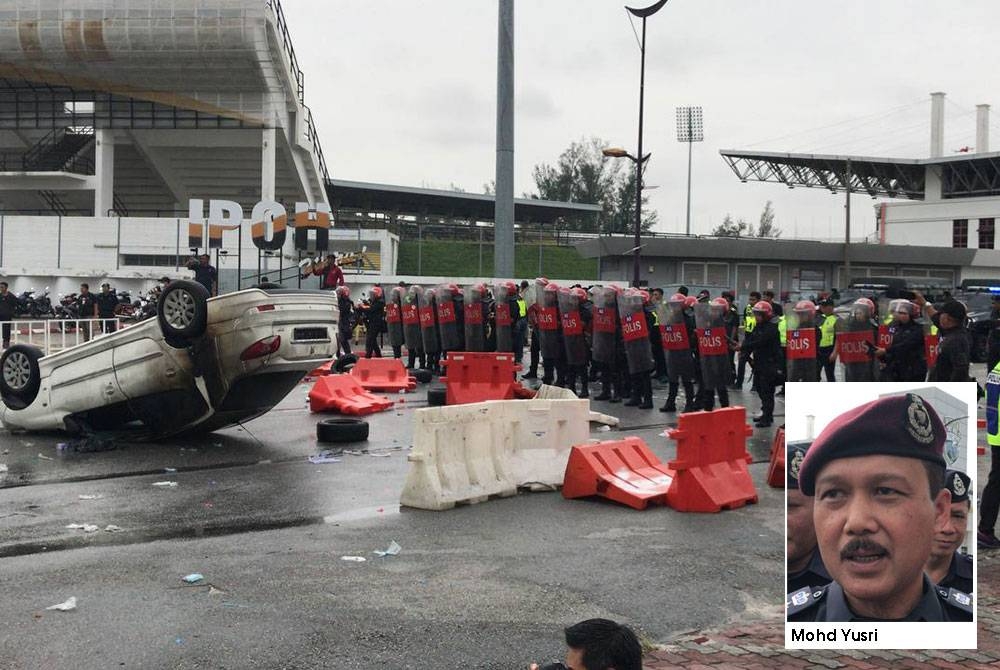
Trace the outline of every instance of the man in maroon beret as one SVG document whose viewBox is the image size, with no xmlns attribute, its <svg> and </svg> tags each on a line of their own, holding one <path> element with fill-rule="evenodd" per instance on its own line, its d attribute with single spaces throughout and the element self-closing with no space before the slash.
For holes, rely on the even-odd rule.
<svg viewBox="0 0 1000 670">
<path fill-rule="evenodd" d="M 799 488 L 805 495 L 814 497 L 814 525 L 822 560 L 834 581 L 825 587 L 788 594 L 788 621 L 972 621 L 972 608 L 970 595 L 953 589 L 937 587 L 923 574 L 935 534 L 949 522 L 951 494 L 944 486 L 944 426 L 936 411 L 917 394 L 882 397 L 845 412 L 833 420 L 814 441 L 799 469 Z"/>
</svg>

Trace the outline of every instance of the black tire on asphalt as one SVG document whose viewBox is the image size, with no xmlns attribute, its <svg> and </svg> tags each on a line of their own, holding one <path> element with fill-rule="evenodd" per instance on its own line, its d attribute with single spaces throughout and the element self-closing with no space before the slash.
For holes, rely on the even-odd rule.
<svg viewBox="0 0 1000 670">
<path fill-rule="evenodd" d="M 427 401 L 429 406 L 442 406 L 446 405 L 446 388 L 442 386 L 428 388 L 427 394 Z"/>
<path fill-rule="evenodd" d="M 176 347 L 184 347 L 203 336 L 207 329 L 207 301 L 210 296 L 205 287 L 196 282 L 188 280 L 175 280 L 167 285 L 162 291 L 157 303 L 157 317 L 161 331 L 169 344 Z"/>
<path fill-rule="evenodd" d="M 346 418 L 331 418 L 320 420 L 316 427 L 317 440 L 321 442 L 334 443 L 341 443 L 367 441 L 369 434 L 369 425 L 365 420 Z"/>
<path fill-rule="evenodd" d="M 358 356 L 354 354 L 345 354 L 338 358 L 334 363 L 332 367 L 333 371 L 339 373 L 348 372 L 352 366 L 358 362 Z"/>
<path fill-rule="evenodd" d="M 31 345 L 15 344 L 6 349 L 0 359 L 0 396 L 7 407 L 13 410 L 19 410 L 27 407 L 36 399 L 40 386 L 40 373 L 38 360 L 44 355 L 40 348 Z"/>
<path fill-rule="evenodd" d="M 432 381 L 433 377 L 432 373 L 428 370 L 424 369 L 415 369 L 411 371 L 412 376 L 420 383 L 428 383 Z"/>
</svg>

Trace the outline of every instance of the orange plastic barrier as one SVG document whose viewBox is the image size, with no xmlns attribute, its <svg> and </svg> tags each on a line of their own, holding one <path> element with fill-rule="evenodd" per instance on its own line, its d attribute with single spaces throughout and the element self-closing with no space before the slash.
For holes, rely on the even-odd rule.
<svg viewBox="0 0 1000 670">
<path fill-rule="evenodd" d="M 749 503 L 757 503 L 758 497 L 747 467 L 751 459 L 746 449 L 746 438 L 752 434 L 752 428 L 746 424 L 746 408 L 736 406 L 707 412 L 696 412 L 679 415 L 678 428 L 669 431 L 668 436 L 677 442 L 677 457 L 667 465 L 676 474 L 667 496 L 667 504 L 679 511 L 702 512 L 718 512 L 724 509 L 734 509 Z"/>
<path fill-rule="evenodd" d="M 389 409 L 393 406 L 393 401 L 384 396 L 377 396 L 367 391 L 353 378 L 347 374 L 335 374 L 322 377 L 317 380 L 308 395 L 311 412 L 333 411 L 348 415 L 365 415 Z"/>
<path fill-rule="evenodd" d="M 986 419 L 977 419 L 977 429 L 986 429 Z M 983 446 L 977 445 L 977 455 L 985 455 L 987 449 Z"/>
<path fill-rule="evenodd" d="M 489 352 L 449 352 L 446 359 L 441 361 L 441 365 L 446 367 L 448 374 L 439 379 L 446 384 L 446 404 L 451 405 L 473 403 L 489 400 L 515 399 L 516 373 L 522 369 L 521 364 L 515 364 L 513 353 Z"/>
<path fill-rule="evenodd" d="M 410 376 L 401 359 L 391 358 L 360 358 L 350 371 L 350 375 L 358 381 L 362 387 L 368 390 L 394 391 L 413 390 L 416 386 L 416 379 Z"/>
<path fill-rule="evenodd" d="M 666 504 L 668 491 L 674 479 L 674 473 L 660 462 L 642 439 L 635 437 L 573 446 L 567 463 L 562 492 L 563 496 L 568 499 L 598 495 L 624 504 L 637 509 L 645 509 L 649 503 Z"/>
<path fill-rule="evenodd" d="M 786 450 L 785 443 L 784 426 L 780 426 L 776 432 L 772 445 L 770 455 L 770 462 L 768 471 L 767 482 L 771 487 L 780 488 L 785 488 L 786 484 L 785 465 Z"/>
<path fill-rule="evenodd" d="M 306 377 L 315 378 L 333 374 L 332 367 L 335 361 L 335 358 L 315 368 L 306 375 Z"/>
</svg>

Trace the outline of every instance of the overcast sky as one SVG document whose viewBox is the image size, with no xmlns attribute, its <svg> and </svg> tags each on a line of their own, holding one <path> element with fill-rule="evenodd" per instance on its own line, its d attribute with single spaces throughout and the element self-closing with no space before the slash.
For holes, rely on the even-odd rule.
<svg viewBox="0 0 1000 670">
<path fill-rule="evenodd" d="M 692 233 L 708 233 L 727 213 L 756 222 L 766 200 L 772 200 L 784 237 L 843 238 L 843 196 L 816 189 L 789 189 L 778 184 L 741 183 L 718 155 L 725 148 L 916 157 L 929 155 L 930 91 L 947 92 L 945 154 L 974 143 L 976 103 L 1000 104 L 1000 58 L 995 36 L 1000 20 L 1000 0 L 876 0 L 672 0 L 648 21 L 644 149 L 653 154 L 646 176 L 651 206 L 659 212 L 661 231 L 684 232 L 688 146 L 676 142 L 675 107 L 696 104 L 704 108 L 705 141 L 694 145 Z M 476 193 L 495 176 L 497 0 L 284 0 L 283 5 L 325 153 L 333 178 L 435 188 L 457 186 Z M 638 41 L 621 2 L 608 0 L 515 0 L 515 196 L 534 190 L 532 166 L 554 162 L 570 142 L 594 136 L 636 152 L 639 64 Z M 874 231 L 873 199 L 857 195 L 852 201 L 852 233 L 860 237 Z M 1000 118 L 991 122 L 994 148 L 1000 149 Z"/>
</svg>

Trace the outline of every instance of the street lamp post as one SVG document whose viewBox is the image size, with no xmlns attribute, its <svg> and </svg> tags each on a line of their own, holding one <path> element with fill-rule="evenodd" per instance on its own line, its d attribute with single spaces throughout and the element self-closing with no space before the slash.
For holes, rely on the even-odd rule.
<svg viewBox="0 0 1000 670">
<path fill-rule="evenodd" d="M 638 288 L 640 281 L 641 214 L 642 186 L 642 174 L 643 164 L 649 155 L 643 155 L 643 114 L 644 92 L 645 41 L 646 33 L 646 18 L 656 13 L 666 4 L 667 0 L 660 0 L 649 7 L 639 8 L 625 7 L 628 12 L 642 19 L 642 35 L 640 47 L 641 58 L 638 137 L 638 159 L 634 159 L 636 166 L 636 208 L 633 274 L 633 285 Z"/>
</svg>

